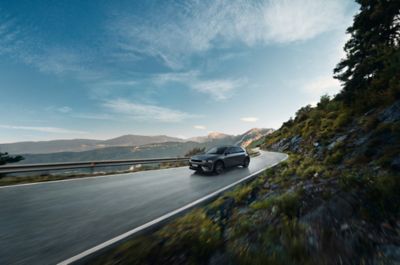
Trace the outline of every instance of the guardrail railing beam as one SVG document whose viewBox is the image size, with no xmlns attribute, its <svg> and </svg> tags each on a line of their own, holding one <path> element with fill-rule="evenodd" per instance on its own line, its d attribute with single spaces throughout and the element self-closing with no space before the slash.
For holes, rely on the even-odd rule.
<svg viewBox="0 0 400 265">
<path fill-rule="evenodd" d="M 187 162 L 190 158 L 157 158 L 153 159 L 146 159 L 124 160 L 104 160 L 96 161 L 74 162 L 57 163 L 39 164 L 30 164 L 14 165 L 10 165 L 0 166 L 0 174 L 24 173 L 25 172 L 50 171 L 62 170 L 69 169 L 75 169 L 90 168 L 101 167 L 120 166 L 124 166 L 142 164 L 165 163 L 170 162 Z"/>
</svg>

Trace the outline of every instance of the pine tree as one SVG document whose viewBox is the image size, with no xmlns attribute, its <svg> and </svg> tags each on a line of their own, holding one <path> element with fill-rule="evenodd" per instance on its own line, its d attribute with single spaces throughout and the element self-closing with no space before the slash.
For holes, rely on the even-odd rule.
<svg viewBox="0 0 400 265">
<path fill-rule="evenodd" d="M 400 54 L 399 50 L 400 34 L 400 0 L 355 0 L 360 6 L 360 12 L 355 16 L 353 25 L 346 30 L 351 36 L 349 40 L 345 45 L 346 58 L 341 61 L 337 66 L 334 71 L 336 78 L 342 81 L 343 89 L 341 93 L 338 97 L 343 99 L 349 104 L 357 102 L 366 107 L 370 107 L 378 101 L 389 96 L 396 99 L 400 97 L 400 89 L 399 85 L 400 75 Z"/>
</svg>

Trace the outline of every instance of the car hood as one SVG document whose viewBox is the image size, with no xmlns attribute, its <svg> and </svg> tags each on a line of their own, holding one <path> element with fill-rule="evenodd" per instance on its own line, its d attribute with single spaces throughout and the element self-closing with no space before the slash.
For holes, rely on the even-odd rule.
<svg viewBox="0 0 400 265">
<path fill-rule="evenodd" d="M 199 160 L 203 160 L 214 159 L 220 155 L 214 154 L 203 154 L 201 155 L 196 155 L 191 157 L 191 159 Z"/>
</svg>

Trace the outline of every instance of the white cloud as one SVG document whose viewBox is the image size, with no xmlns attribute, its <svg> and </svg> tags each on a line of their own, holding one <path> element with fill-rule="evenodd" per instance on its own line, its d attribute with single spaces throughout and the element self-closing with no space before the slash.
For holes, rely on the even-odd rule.
<svg viewBox="0 0 400 265">
<path fill-rule="evenodd" d="M 264 31 L 265 35 L 263 37 L 265 41 L 283 42 L 284 43 L 296 41 L 300 41 L 310 39 L 321 33 L 337 28 L 341 25 L 341 21 L 345 18 L 345 5 L 344 1 L 332 0 L 272 0 L 268 5 L 263 7 L 263 16 L 265 28 Z"/>
<path fill-rule="evenodd" d="M 160 9 L 148 14 L 146 19 L 129 15 L 122 15 L 110 26 L 110 30 L 117 35 L 119 48 L 129 53 L 145 55 L 161 59 L 168 66 L 175 69 L 181 69 L 191 54 L 206 51 L 214 47 L 225 46 L 228 42 L 239 41 L 249 46 L 259 43 L 265 44 L 272 43 L 287 43 L 311 39 L 321 33 L 330 31 L 339 27 L 345 18 L 346 0 L 288 0 L 242 1 L 238 0 L 200 1 L 186 1 L 184 5 L 169 2 L 162 5 Z"/>
<path fill-rule="evenodd" d="M 34 131 L 52 133 L 67 134 L 87 134 L 87 132 L 83 131 L 75 130 L 71 130 L 62 128 L 54 127 L 49 127 L 29 126 L 22 126 L 10 125 L 6 125 L 2 124 L 4 125 L 0 125 L 0 128 L 18 130 L 23 130 Z"/>
<path fill-rule="evenodd" d="M 105 113 L 79 113 L 81 114 L 76 114 L 71 117 L 73 117 L 82 119 L 97 120 L 113 120 L 114 118 L 113 116 Z"/>
<path fill-rule="evenodd" d="M 68 113 L 72 111 L 72 108 L 71 108 L 67 106 L 62 106 L 64 107 L 60 107 L 56 110 L 62 113 Z"/>
<path fill-rule="evenodd" d="M 152 81 L 157 84 L 160 85 L 164 84 L 168 82 L 176 82 L 187 83 L 197 81 L 199 78 L 200 73 L 197 71 L 190 71 L 186 72 L 174 72 L 159 74 L 157 74 L 152 77 Z"/>
<path fill-rule="evenodd" d="M 251 123 L 256 122 L 260 119 L 256 117 L 244 117 L 239 120 L 246 122 L 253 122 Z"/>
<path fill-rule="evenodd" d="M 213 100 L 218 101 L 222 101 L 228 99 L 234 95 L 234 91 L 244 85 L 247 81 L 244 79 L 239 79 L 235 80 L 231 79 L 210 79 L 206 80 L 201 78 L 199 72 L 193 71 L 187 72 L 171 73 L 155 75 L 153 78 L 153 82 L 158 85 L 162 85 L 169 82 L 175 82 L 184 84 L 193 90 L 201 93 L 209 95 Z"/>
<path fill-rule="evenodd" d="M 26 64 L 34 66 L 42 72 L 58 75 L 67 75 L 71 74 L 78 79 L 89 81 L 93 80 L 97 80 L 102 77 L 103 77 L 104 73 L 97 71 L 94 66 L 88 67 L 94 60 L 89 51 L 80 51 L 58 47 L 49 47 L 45 45 L 43 49 L 36 50 L 29 47 L 19 53 L 19 58 Z"/>
<path fill-rule="evenodd" d="M 331 95 L 335 95 L 336 94 L 340 91 L 341 87 L 340 86 L 340 82 L 332 77 L 320 77 L 308 83 L 303 86 L 303 91 L 315 97 L 319 97 L 325 94 Z"/>
<path fill-rule="evenodd" d="M 0 54 L 7 54 L 14 59 L 35 67 L 40 71 L 57 75 L 74 74 L 78 79 L 91 80 L 96 79 L 104 74 L 93 70 L 93 65 L 89 70 L 88 64 L 93 61 L 90 49 L 74 49 L 62 47 L 63 43 L 59 46 L 51 46 L 43 40 L 39 38 L 33 29 L 27 25 L 23 26 L 15 19 L 9 19 L 7 15 L 0 8 Z"/>
<path fill-rule="evenodd" d="M 99 83 L 100 85 L 105 86 L 134 86 L 138 84 L 138 81 L 136 80 L 113 80 L 111 81 L 107 81 Z"/>
<path fill-rule="evenodd" d="M 194 125 L 193 128 L 201 130 L 206 130 L 207 129 L 206 126 L 202 125 Z"/>
<path fill-rule="evenodd" d="M 151 121 L 170 122 L 180 122 L 186 119 L 194 117 L 195 115 L 180 111 L 154 105 L 142 104 L 121 99 L 116 99 L 114 100 L 109 100 L 103 103 L 103 106 L 116 113 L 124 115 L 137 120 Z"/>
<path fill-rule="evenodd" d="M 66 114 L 72 112 L 72 108 L 68 106 L 49 106 L 45 108 L 46 111 L 51 112 L 58 112 L 64 114 Z"/>
<path fill-rule="evenodd" d="M 233 90 L 237 87 L 240 82 L 239 81 L 223 80 L 214 80 L 210 81 L 201 81 L 194 84 L 193 83 L 193 88 L 197 91 L 210 95 L 214 100 L 219 101 L 225 100 L 232 96 Z"/>
</svg>

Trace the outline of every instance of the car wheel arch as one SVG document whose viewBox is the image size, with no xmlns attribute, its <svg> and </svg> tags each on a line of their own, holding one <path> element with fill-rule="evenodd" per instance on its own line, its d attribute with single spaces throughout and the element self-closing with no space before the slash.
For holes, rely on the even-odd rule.
<svg viewBox="0 0 400 265">
<path fill-rule="evenodd" d="M 214 162 L 214 166 L 218 163 L 222 163 L 222 164 L 225 169 L 225 162 L 221 159 L 219 159 Z"/>
</svg>

